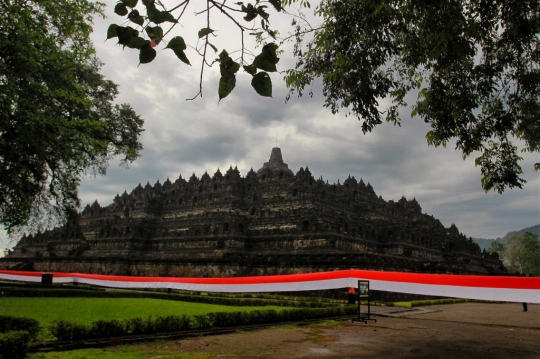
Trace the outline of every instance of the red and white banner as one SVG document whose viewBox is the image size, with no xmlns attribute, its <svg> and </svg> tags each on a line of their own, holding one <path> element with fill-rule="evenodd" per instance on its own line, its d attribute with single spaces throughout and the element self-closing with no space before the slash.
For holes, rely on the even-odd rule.
<svg viewBox="0 0 540 359">
<path fill-rule="evenodd" d="M 358 280 L 370 280 L 370 290 L 376 290 L 425 295 L 484 300 L 518 302 L 540 303 L 540 277 L 482 276 L 466 275 L 430 274 L 358 270 L 344 270 L 340 271 L 282 275 L 218 278 L 141 277 L 52 272 L 54 283 L 81 283 L 114 288 L 167 288 L 185 290 L 211 292 L 278 292 L 334 289 L 358 286 Z M 40 282 L 43 272 L 36 272 L 0 270 L 0 279 L 23 281 Z"/>
</svg>

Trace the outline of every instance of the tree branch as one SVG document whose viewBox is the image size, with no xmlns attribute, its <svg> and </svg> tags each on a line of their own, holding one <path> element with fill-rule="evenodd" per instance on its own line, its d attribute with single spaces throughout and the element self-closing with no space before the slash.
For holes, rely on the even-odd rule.
<svg viewBox="0 0 540 359">
<path fill-rule="evenodd" d="M 206 55 L 208 44 L 208 36 L 211 34 L 207 34 L 205 37 L 205 41 L 201 64 L 200 78 L 199 85 L 199 91 L 193 98 L 187 99 L 185 100 L 192 100 L 196 99 L 199 95 L 202 97 L 202 86 L 203 76 L 206 59 Z M 209 0 L 208 2 L 207 0 L 207 7 L 206 11 L 207 15 L 207 28 L 210 29 L 210 9 L 211 9 Z"/>
</svg>

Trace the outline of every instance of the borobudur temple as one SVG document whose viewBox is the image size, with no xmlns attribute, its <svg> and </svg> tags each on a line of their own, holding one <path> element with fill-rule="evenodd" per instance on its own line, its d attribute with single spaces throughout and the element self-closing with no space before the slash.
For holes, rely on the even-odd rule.
<svg viewBox="0 0 540 359">
<path fill-rule="evenodd" d="M 350 269 L 366 269 L 437 273 L 458 273 L 497 274 L 505 270 L 496 254 L 481 252 L 479 246 L 460 232 L 454 224 L 446 228 L 433 216 L 423 213 L 420 204 L 414 199 L 385 200 L 376 194 L 372 186 L 349 176 L 343 183 L 331 184 L 315 178 L 308 168 L 301 168 L 294 174 L 283 161 L 280 148 L 273 148 L 270 159 L 256 172 L 252 169 L 244 177 L 232 166 L 223 174 L 219 169 L 211 176 L 206 172 L 200 179 L 193 174 L 188 180 L 180 177 L 173 182 L 168 179 L 163 183 L 139 185 L 130 192 L 115 197 L 111 204 L 103 207 L 97 201 L 86 206 L 72 225 L 21 238 L 10 254 L 0 262 L 2 268 L 11 269 L 127 275 L 201 277 L 216 277 L 281 274 Z"/>
</svg>

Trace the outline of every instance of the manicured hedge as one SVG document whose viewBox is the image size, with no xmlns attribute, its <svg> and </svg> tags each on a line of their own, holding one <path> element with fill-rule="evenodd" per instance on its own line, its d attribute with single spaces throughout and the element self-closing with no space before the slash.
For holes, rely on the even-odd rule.
<svg viewBox="0 0 540 359">
<path fill-rule="evenodd" d="M 29 287 L 13 288 L 0 287 L 0 291 L 2 292 L 4 297 L 110 297 L 109 292 L 104 291 L 100 291 L 81 289 L 76 288 L 76 289 L 65 290 L 64 288 L 60 288 L 49 286 L 45 288 L 33 288 Z"/>
<path fill-rule="evenodd" d="M 54 322 L 50 327 L 51 334 L 61 341 L 104 338 L 142 334 L 149 334 L 173 332 L 177 332 L 195 329 L 207 329 L 217 327 L 224 327 L 283 322 L 351 315 L 356 313 L 356 306 L 343 306 L 341 307 L 317 308 L 310 309 L 306 308 L 292 310 L 276 311 L 275 310 L 242 312 L 224 312 L 210 313 L 205 315 L 185 316 L 149 317 L 145 319 L 141 318 L 136 318 L 125 320 L 97 321 L 88 326 L 69 322 L 64 320 Z"/>
<path fill-rule="evenodd" d="M 52 323 L 49 328 L 52 335 L 60 341 L 78 340 L 81 339 L 89 338 L 89 328 L 84 325 L 63 320 L 59 320 Z"/>
<path fill-rule="evenodd" d="M 38 321 L 34 319 L 8 316 L 0 316 L 0 333 L 5 333 L 9 331 L 24 331 L 28 332 L 31 340 L 35 340 L 40 329 L 40 325 Z"/>
<path fill-rule="evenodd" d="M 347 303 L 346 296 L 342 295 L 342 299 L 328 298 L 319 296 L 325 291 L 317 291 L 317 296 L 309 295 L 301 295 L 301 293 L 295 292 L 288 292 L 287 294 L 273 293 L 229 293 L 207 292 L 201 292 L 178 290 L 174 290 L 173 293 L 188 295 L 196 295 L 216 297 L 237 298 L 246 298 L 269 299 L 274 299 L 294 301 L 324 302 L 336 304 L 342 304 Z M 141 290 L 152 292 L 159 292 L 161 293 L 169 291 L 166 289 L 150 289 L 146 288 Z M 314 292 L 302 292 L 308 294 Z"/>
<path fill-rule="evenodd" d="M 11 331 L 4 333 L 0 333 L 0 358 L 5 359 L 22 359 L 26 358 L 28 347 L 30 340 L 30 334 L 26 331 Z"/>
<path fill-rule="evenodd" d="M 201 303 L 218 305 L 239 306 L 282 306 L 308 308 L 317 308 L 335 306 L 335 304 L 329 302 L 309 301 L 297 301 L 273 299 L 237 298 L 207 296 L 183 294 L 168 294 L 156 292 L 115 291 L 90 291 L 82 289 L 80 290 L 73 289 L 67 290 L 53 288 L 49 289 L 29 288 L 0 288 L 5 297 L 80 297 L 103 298 L 149 298 Z"/>
<path fill-rule="evenodd" d="M 39 322 L 33 319 L 27 318 L 22 318 L 7 316 L 0 316 L 0 358 L 5 359 L 16 359 L 25 358 L 28 348 L 29 341 L 35 340 L 40 329 Z"/>
<path fill-rule="evenodd" d="M 85 289 L 83 290 L 101 291 L 105 291 L 105 289 L 100 287 L 90 286 L 86 285 L 60 284 L 43 284 L 39 282 L 30 282 L 22 283 L 8 282 L 4 282 L 0 281 L 0 289 L 9 288 L 25 288 L 48 289 L 59 289 L 74 290 L 78 290 Z"/>
<path fill-rule="evenodd" d="M 483 301 L 466 299 L 454 298 L 446 298 L 442 299 L 438 299 L 422 300 L 412 301 L 411 303 L 411 307 L 424 306 L 432 305 L 447 304 L 461 303 L 468 302 L 490 302 L 488 301 Z"/>
</svg>

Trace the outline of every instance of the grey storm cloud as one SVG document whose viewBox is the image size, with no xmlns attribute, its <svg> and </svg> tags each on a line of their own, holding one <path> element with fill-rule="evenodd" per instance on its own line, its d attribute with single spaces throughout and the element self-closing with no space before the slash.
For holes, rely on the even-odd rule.
<svg viewBox="0 0 540 359">
<path fill-rule="evenodd" d="M 425 212 L 439 219 L 447 227 L 454 223 L 467 236 L 493 238 L 502 236 L 511 231 L 540 223 L 540 178 L 532 169 L 537 156 L 525 153 L 522 165 L 527 183 L 524 189 L 507 190 L 504 194 L 484 193 L 480 183 L 480 169 L 474 166 L 474 155 L 465 161 L 450 143 L 447 148 L 428 147 L 425 136 L 430 127 L 419 118 L 410 118 L 410 108 L 403 109 L 401 128 L 385 122 L 366 135 L 361 132 L 361 122 L 342 111 L 334 115 L 324 106 L 321 81 L 315 81 L 312 98 L 306 93 L 300 99 L 293 95 L 285 105 L 286 90 L 280 73 L 271 74 L 274 85 L 273 98 L 262 98 L 253 91 L 248 74 L 239 73 L 235 90 L 219 103 L 217 93 L 219 68 L 205 69 L 202 97 L 189 101 L 198 91 L 200 62 L 191 52 L 193 66 L 184 65 L 168 50 L 159 45 L 157 58 L 152 63 L 139 66 L 137 52 L 130 49 L 123 50 L 111 40 L 104 42 L 107 26 L 118 19 L 112 12 L 115 2 L 108 0 L 107 5 L 108 19 L 96 19 L 93 37 L 98 57 L 105 63 L 102 73 L 119 85 L 118 103 L 130 103 L 145 121 L 145 131 L 141 138 L 144 149 L 141 157 L 126 169 L 118 166 L 118 160 L 112 160 L 106 176 L 84 178 L 80 190 L 83 206 L 97 199 L 103 205 L 109 204 L 117 193 L 129 192 L 140 183 L 174 180 L 181 174 L 185 179 L 194 173 L 199 177 L 206 171 L 211 175 L 219 168 L 223 171 L 236 165 L 244 176 L 252 166 L 256 171 L 268 158 L 277 140 L 285 161 L 294 172 L 307 165 L 316 178 L 322 177 L 331 183 L 342 182 L 350 175 L 371 183 L 377 194 L 388 200 L 397 200 L 403 196 L 417 199 Z M 286 45 L 279 66 L 294 65 L 290 45 Z M 417 97 L 412 93 L 408 98 L 412 103 Z"/>
</svg>

